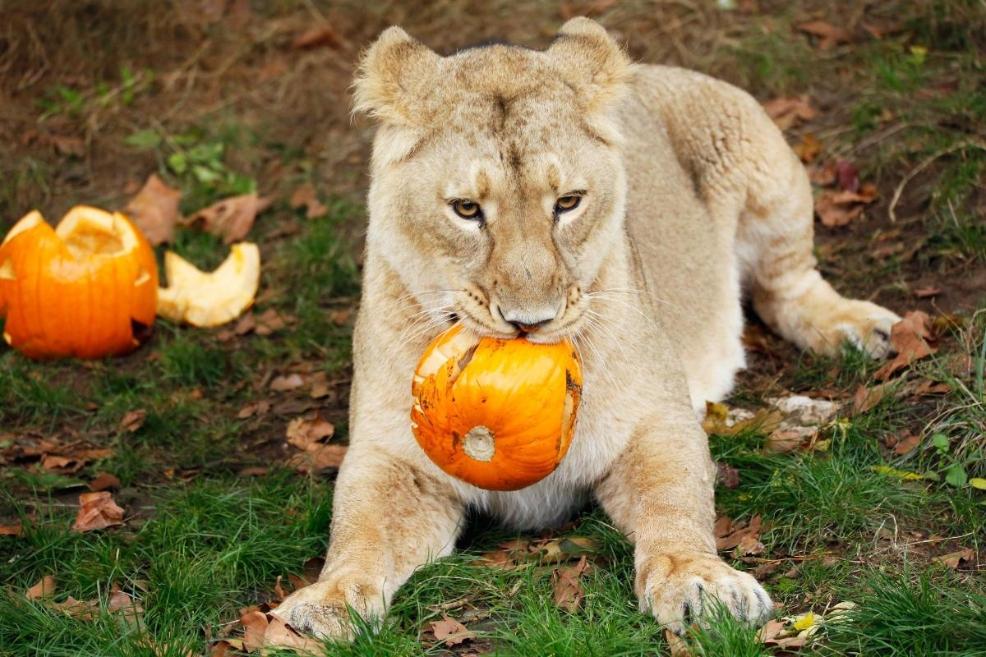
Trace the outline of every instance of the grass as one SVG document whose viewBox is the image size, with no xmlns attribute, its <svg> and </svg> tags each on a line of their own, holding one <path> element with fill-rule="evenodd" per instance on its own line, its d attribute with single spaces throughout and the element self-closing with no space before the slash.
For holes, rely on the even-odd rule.
<svg viewBox="0 0 986 657">
<path fill-rule="evenodd" d="M 276 310 L 287 324 L 270 335 L 194 330 L 160 321 L 150 343 L 131 356 L 107 362 L 31 363 L 0 345 L 0 525 L 21 521 L 24 535 L 0 537 L 0 657 L 35 655 L 175 656 L 206 654 L 221 636 L 240 637 L 239 609 L 273 601 L 276 578 L 298 573 L 325 549 L 331 516 L 332 476 L 302 475 L 286 467 L 285 427 L 291 419 L 315 410 L 331 420 L 344 441 L 352 314 L 359 291 L 358 240 L 367 216 L 361 200 L 367 133 L 348 122 L 346 50 L 288 51 L 280 19 L 308 24 L 322 3 L 287 3 L 261 10 L 275 32 L 181 23 L 180 12 L 113 11 L 91 31 L 92 17 L 70 3 L 27 29 L 30 11 L 0 17 L 0 70 L 35 72 L 34 62 L 47 62 L 37 82 L 0 80 L 0 91 L 17 82 L 0 134 L 17 152 L 0 163 L 0 232 L 34 206 L 53 216 L 79 199 L 124 205 L 124 185 L 154 171 L 184 192 L 182 210 L 187 214 L 228 195 L 256 191 L 275 200 L 250 233 L 263 250 L 263 282 L 255 313 Z M 624 35 L 635 54 L 711 70 L 748 88 L 760 99 L 808 93 L 820 116 L 788 134 L 793 143 L 810 131 L 824 144 L 822 159 L 849 159 L 881 195 L 862 220 L 841 231 L 819 228 L 819 261 L 838 287 L 902 310 L 916 306 L 957 317 L 941 334 L 938 354 L 917 364 L 876 407 L 822 428 L 826 449 L 769 455 L 762 432 L 712 437 L 713 456 L 738 470 L 739 486 L 717 490 L 718 512 L 736 519 L 763 517 L 762 555 L 724 555 L 739 568 L 757 572 L 785 617 L 811 610 L 826 620 L 804 655 L 985 655 L 986 600 L 979 563 L 986 531 L 986 497 L 967 480 L 986 476 L 984 387 L 986 292 L 973 284 L 986 265 L 986 231 L 981 222 L 985 153 L 976 141 L 986 125 L 980 46 L 981 2 L 923 0 L 867 7 L 867 22 L 901 28 L 872 39 L 846 6 L 794 3 L 750 12 L 624 2 L 602 12 L 602 21 Z M 552 602 L 552 564 L 535 557 L 510 570 L 489 567 L 481 557 L 514 537 L 488 519 L 474 518 L 455 556 L 421 568 L 401 590 L 378 633 L 362 635 L 351 645 L 326 645 L 326 654 L 358 657 L 466 654 L 588 656 L 669 655 L 663 630 L 636 608 L 632 548 L 597 508 L 588 508 L 572 525 L 547 534 L 592 540 L 581 608 L 568 613 Z M 537 44 L 559 20 L 550 2 L 513 7 L 515 25 L 499 6 L 454 2 L 400 15 L 364 11 L 351 2 L 332 7 L 333 25 L 350 26 L 353 47 L 393 20 L 430 42 L 457 46 L 493 31 Z M 769 353 L 750 356 L 756 372 L 728 403 L 749 408 L 790 391 L 847 400 L 879 367 L 851 348 L 833 359 L 801 355 L 775 340 Z M 123 482 L 113 496 L 127 511 L 125 526 L 86 534 L 70 532 L 78 495 L 98 472 L 111 472 Z M 685 638 L 694 655 L 744 657 L 779 654 L 748 629 L 721 615 Z M 14 449 L 27 438 L 111 449 L 111 454 L 69 469 L 49 470 Z M 216 237 L 180 228 L 173 249 L 204 269 L 220 264 L 228 250 Z M 22 595 L 45 574 L 57 578 L 55 600 L 98 600 L 103 608 L 87 621 Z M 853 41 L 825 51 L 796 27 L 801 21 L 822 17 L 841 26 L 848 16 Z M 272 378 L 294 372 L 327 377 L 332 393 L 314 400 L 306 387 L 283 393 L 270 390 Z M 430 629 L 444 615 L 463 620 L 477 639 L 457 646 L 436 645 Z M 313 220 L 287 202 L 294 186 L 310 181 L 329 211 Z M 105 608 L 114 584 L 139 599 L 144 611 L 136 624 Z M 63 154 L 27 130 L 83 139 L 87 157 Z M 898 456 L 884 443 L 908 430 L 925 438 L 912 452 Z M 949 385 L 946 395 L 912 398 L 905 386 L 925 379 Z M 949 570 L 934 558 L 967 547 L 975 559 Z M 930 281 L 945 288 L 940 300 L 915 300 L 911 290 Z M 300 57 L 265 83 L 259 71 L 283 57 Z M 858 605 L 836 623 L 827 611 L 843 600 Z M 889 199 L 905 176 L 895 222 L 888 221 Z M 145 412 L 138 427 L 120 425 L 133 410 Z M 902 247 L 885 257 L 873 254 L 886 243 Z M 270 409 L 254 415 L 241 411 L 261 401 Z"/>
</svg>

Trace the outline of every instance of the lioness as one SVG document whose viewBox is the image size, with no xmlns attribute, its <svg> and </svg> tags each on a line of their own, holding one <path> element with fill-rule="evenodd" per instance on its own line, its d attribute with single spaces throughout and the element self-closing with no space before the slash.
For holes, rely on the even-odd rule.
<svg viewBox="0 0 986 657">
<path fill-rule="evenodd" d="M 392 26 L 365 53 L 355 85 L 355 106 L 380 120 L 373 147 L 363 298 L 355 331 L 350 447 L 336 482 L 331 542 L 320 580 L 290 595 L 275 612 L 293 626 L 321 637 L 348 637 L 352 632 L 347 606 L 370 618 L 381 618 L 395 593 L 418 566 L 451 553 L 469 508 L 490 512 L 516 528 L 540 528 L 563 520 L 591 495 L 635 546 L 636 590 L 641 608 L 678 633 L 709 608 L 702 601 L 714 595 L 739 619 L 760 624 L 772 613 L 771 599 L 751 575 L 732 569 L 717 556 L 713 531 L 714 469 L 698 416 L 706 401 L 722 399 L 744 361 L 741 300 L 745 289 L 761 318 L 783 337 L 813 352 L 834 353 L 846 340 L 877 358 L 888 354 L 890 329 L 899 316 L 873 303 L 843 298 L 820 277 L 813 254 L 812 196 L 807 173 L 753 97 L 721 81 L 678 68 L 633 64 L 599 24 L 584 18 L 568 20 L 546 51 L 501 45 L 473 48 L 444 58 Z M 584 395 L 575 436 L 567 456 L 555 472 L 534 486 L 510 493 L 481 490 L 444 474 L 419 448 L 409 428 L 410 384 L 417 360 L 431 338 L 456 322 L 480 334 L 545 342 L 571 339 L 583 358 Z"/>
</svg>

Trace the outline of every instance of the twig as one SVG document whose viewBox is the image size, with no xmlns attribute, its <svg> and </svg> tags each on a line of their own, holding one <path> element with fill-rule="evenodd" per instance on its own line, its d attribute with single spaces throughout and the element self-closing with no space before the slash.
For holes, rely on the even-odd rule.
<svg viewBox="0 0 986 657">
<path fill-rule="evenodd" d="M 913 169 L 905 175 L 898 185 L 895 190 L 888 208 L 888 212 L 891 223 L 896 223 L 897 219 L 895 210 L 906 185 L 918 174 L 940 158 L 951 153 L 969 148 L 978 148 L 986 151 L 986 145 L 978 142 L 966 141 L 951 146 L 936 152 L 921 162 Z"/>
</svg>

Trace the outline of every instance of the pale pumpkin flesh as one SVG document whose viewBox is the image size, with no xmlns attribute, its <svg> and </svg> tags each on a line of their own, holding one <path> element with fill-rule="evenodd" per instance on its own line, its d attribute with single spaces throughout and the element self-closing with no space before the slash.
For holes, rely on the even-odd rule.
<svg viewBox="0 0 986 657">
<path fill-rule="evenodd" d="M 215 327 L 234 320 L 252 305 L 259 286 L 260 272 L 260 256 L 258 247 L 253 243 L 243 242 L 232 246 L 230 255 L 214 272 L 203 272 L 173 252 L 165 253 L 165 269 L 168 287 L 159 290 L 158 301 L 158 313 L 169 320 L 186 323 L 199 327 Z"/>
<path fill-rule="evenodd" d="M 477 339 L 457 326 L 435 340 L 422 357 L 412 387 L 415 402 L 411 412 L 413 433 L 428 456 L 447 473 L 480 487 L 495 490 L 515 490 L 532 484 L 551 473 L 563 459 L 573 435 L 577 410 L 581 395 L 582 377 L 578 359 L 570 344 L 541 345 L 523 339 L 503 340 L 492 338 Z"/>
</svg>

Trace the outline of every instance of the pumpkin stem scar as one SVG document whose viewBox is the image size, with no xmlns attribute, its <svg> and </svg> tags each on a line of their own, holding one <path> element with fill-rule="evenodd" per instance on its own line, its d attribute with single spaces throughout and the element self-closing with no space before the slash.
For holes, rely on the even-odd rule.
<svg viewBox="0 0 986 657">
<path fill-rule="evenodd" d="M 465 436 L 463 442 L 463 448 L 466 455 L 475 460 L 483 462 L 489 462 L 493 457 L 495 453 L 495 441 L 494 436 L 490 429 L 483 425 L 479 425 L 471 429 Z"/>
</svg>

